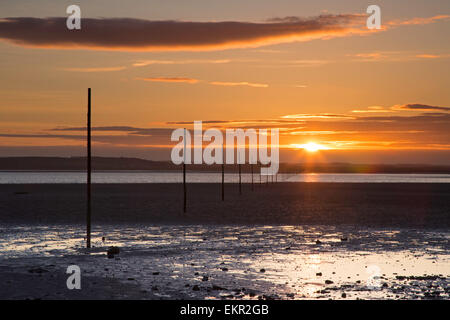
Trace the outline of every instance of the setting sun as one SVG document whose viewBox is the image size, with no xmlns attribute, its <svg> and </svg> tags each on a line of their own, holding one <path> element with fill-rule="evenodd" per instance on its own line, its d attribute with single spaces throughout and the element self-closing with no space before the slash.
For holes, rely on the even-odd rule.
<svg viewBox="0 0 450 320">
<path fill-rule="evenodd" d="M 324 146 L 313 142 L 310 142 L 305 144 L 299 145 L 296 146 L 299 148 L 304 149 L 309 152 L 315 152 L 319 150 L 323 150 L 328 149 L 328 148 Z"/>
</svg>

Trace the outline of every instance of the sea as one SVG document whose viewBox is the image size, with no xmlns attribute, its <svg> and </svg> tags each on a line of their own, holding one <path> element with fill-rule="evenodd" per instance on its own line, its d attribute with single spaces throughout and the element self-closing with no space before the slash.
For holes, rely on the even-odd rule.
<svg viewBox="0 0 450 320">
<path fill-rule="evenodd" d="M 386 174 L 382 173 L 370 174 L 328 173 L 305 173 L 293 174 L 281 173 L 274 176 L 262 176 L 258 173 L 251 174 L 246 173 L 241 175 L 241 182 L 246 183 L 288 182 L 306 182 L 313 183 L 317 182 L 330 183 L 450 183 L 450 174 Z M 0 171 L 0 184 L 57 184 L 61 183 L 74 184 L 86 182 L 86 173 L 82 171 Z M 181 183 L 183 180 L 182 172 L 168 171 L 94 171 L 92 174 L 92 183 L 116 183 L 120 184 L 129 183 Z M 187 183 L 221 183 L 222 179 L 221 172 L 192 172 L 188 171 L 186 177 Z M 239 174 L 235 172 L 226 172 L 224 181 L 227 183 L 239 183 Z"/>
</svg>

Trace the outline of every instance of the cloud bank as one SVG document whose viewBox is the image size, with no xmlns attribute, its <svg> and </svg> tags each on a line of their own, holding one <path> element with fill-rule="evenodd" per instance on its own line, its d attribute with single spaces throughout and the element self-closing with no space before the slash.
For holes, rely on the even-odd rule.
<svg viewBox="0 0 450 320">
<path fill-rule="evenodd" d="M 287 149 L 313 141 L 332 149 L 349 150 L 450 150 L 450 112 L 438 112 L 434 109 L 427 109 L 428 112 L 413 115 L 407 110 L 403 109 L 394 114 L 360 116 L 356 114 L 349 115 L 331 114 L 302 114 L 283 116 L 277 118 L 261 119 L 210 120 L 203 121 L 204 129 L 215 128 L 222 130 L 229 128 L 257 129 L 280 128 L 280 148 Z M 157 127 L 109 126 L 92 127 L 93 140 L 96 145 L 108 145 L 112 147 L 147 148 L 171 148 L 170 136 L 173 129 L 182 126 L 192 130 L 193 121 L 178 121 L 176 122 L 154 123 Z M 0 132 L 0 143 L 6 146 L 46 145 L 50 146 L 71 144 L 84 145 L 86 128 L 80 125 L 79 127 L 59 127 L 37 132 Z M 411 106 L 432 107 L 424 104 L 409 104 Z"/>
<path fill-rule="evenodd" d="M 252 48 L 268 45 L 318 39 L 326 39 L 351 35 L 372 33 L 377 31 L 367 29 L 366 24 L 367 14 L 324 14 L 310 18 L 294 17 L 274 18 L 261 22 L 217 21 L 201 22 L 170 20 L 157 21 L 129 18 L 82 18 L 82 30 L 68 30 L 66 26 L 66 17 L 35 18 L 31 17 L 18 17 L 0 18 L 0 40 L 7 41 L 21 46 L 58 49 L 81 49 L 104 50 L 139 51 L 201 51 L 240 48 Z M 379 32 L 395 27 L 414 25 L 425 25 L 450 19 L 450 15 L 439 15 L 431 17 L 418 17 L 410 19 L 387 21 Z"/>
<path fill-rule="evenodd" d="M 369 32 L 365 26 L 366 16 L 361 14 L 345 14 L 333 15 L 329 14 L 308 18 L 299 18 L 277 19 L 260 23 L 227 21 L 221 22 L 160 21 L 126 18 L 103 18 L 99 19 L 89 18 L 82 19 L 82 30 L 67 30 L 66 25 L 66 18 L 43 18 L 17 17 L 0 19 L 0 39 L 20 45 L 45 48 L 126 50 L 124 51 L 183 50 L 209 50 L 251 47 L 274 44 L 357 34 Z"/>
</svg>

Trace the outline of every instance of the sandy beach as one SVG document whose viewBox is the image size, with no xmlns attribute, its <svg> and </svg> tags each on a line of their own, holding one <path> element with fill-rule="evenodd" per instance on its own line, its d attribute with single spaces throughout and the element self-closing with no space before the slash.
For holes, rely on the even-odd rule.
<svg viewBox="0 0 450 320">
<path fill-rule="evenodd" d="M 250 184 L 243 184 L 243 194 L 239 196 L 239 188 L 237 184 L 225 184 L 225 202 L 221 201 L 221 184 L 188 184 L 187 214 L 182 213 L 182 184 L 96 184 L 92 186 L 93 224 L 100 223 L 207 224 L 277 225 L 343 225 L 377 227 L 450 228 L 450 184 L 348 183 L 278 183 L 276 184 L 255 184 L 253 193 Z M 0 215 L 3 223 L 45 224 L 59 223 L 85 223 L 85 186 L 77 184 L 41 184 L 17 185 L 0 185 Z"/>
</svg>

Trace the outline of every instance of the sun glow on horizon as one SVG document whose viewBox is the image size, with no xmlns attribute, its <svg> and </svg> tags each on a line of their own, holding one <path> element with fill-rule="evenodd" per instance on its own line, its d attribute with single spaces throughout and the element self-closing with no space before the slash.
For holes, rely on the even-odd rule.
<svg viewBox="0 0 450 320">
<path fill-rule="evenodd" d="M 293 146 L 297 148 L 306 150 L 308 152 L 316 152 L 320 150 L 326 150 L 330 148 L 314 142 L 309 142 L 305 144 L 294 144 Z"/>
</svg>

